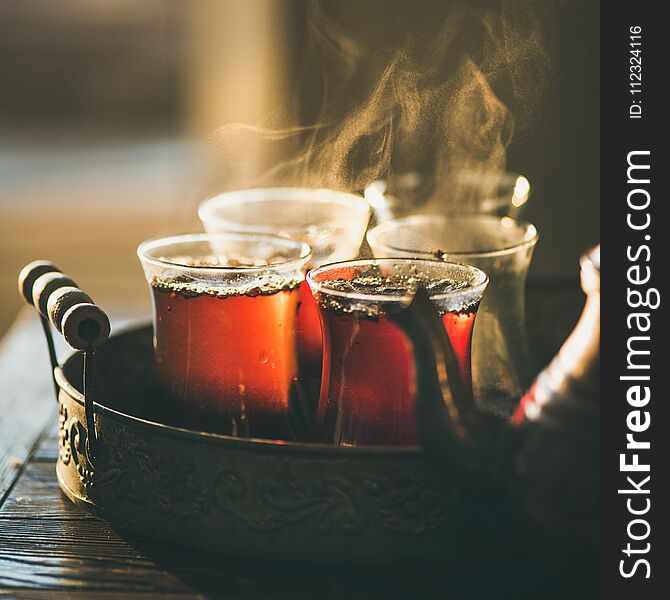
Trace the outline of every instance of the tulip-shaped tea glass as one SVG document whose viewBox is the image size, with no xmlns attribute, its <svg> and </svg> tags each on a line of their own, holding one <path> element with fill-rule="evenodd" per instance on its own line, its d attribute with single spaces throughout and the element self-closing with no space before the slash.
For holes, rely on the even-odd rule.
<svg viewBox="0 0 670 600">
<path fill-rule="evenodd" d="M 491 280 L 482 303 L 474 331 L 472 356 L 474 397 L 480 406 L 496 413 L 509 414 L 531 380 L 533 366 L 530 361 L 525 326 L 525 281 L 538 237 L 536 228 L 531 224 L 504 217 L 474 215 L 419 215 L 385 222 L 368 232 L 368 241 L 376 257 L 411 257 L 439 259 L 472 265 L 485 271 Z"/>
<path fill-rule="evenodd" d="M 309 271 L 307 280 L 317 303 L 323 327 L 324 351 L 321 391 L 317 413 L 315 437 L 321 441 L 345 445 L 409 445 L 418 443 L 414 411 L 415 393 L 415 370 L 411 344 L 405 334 L 392 319 L 393 314 L 409 304 L 414 294 L 420 287 L 424 288 L 440 313 L 446 331 L 454 349 L 464 390 L 471 389 L 470 350 L 472 330 L 481 296 L 487 284 L 487 274 L 473 267 L 427 260 L 383 259 L 352 261 L 329 264 Z"/>
<path fill-rule="evenodd" d="M 298 188 L 263 188 L 234 191 L 221 194 L 204 201 L 199 207 L 199 216 L 207 232 L 260 232 L 288 237 L 308 243 L 312 249 L 311 266 L 317 266 L 324 263 L 355 258 L 358 254 L 369 220 L 370 208 L 366 200 L 358 195 L 324 189 Z M 316 374 L 317 386 L 321 365 L 322 340 L 317 310 L 307 284 L 300 289 L 300 304 L 297 319 L 298 352 L 301 366 L 306 373 Z"/>
<path fill-rule="evenodd" d="M 366 186 L 364 194 L 373 209 L 378 224 L 394 218 L 400 218 L 414 214 L 434 211 L 438 207 L 448 212 L 463 213 L 478 213 L 519 218 L 530 196 L 531 187 L 527 178 L 516 173 L 489 169 L 462 168 L 451 170 L 445 177 L 438 178 L 414 172 L 395 174 L 383 180 L 377 180 Z"/>
<path fill-rule="evenodd" d="M 192 428 L 235 435 L 285 439 L 290 437 L 289 407 L 297 375 L 294 320 L 299 300 L 299 288 L 310 251 L 307 244 L 279 237 L 256 234 L 188 234 L 147 241 L 139 245 L 138 252 L 152 295 L 153 307 L 155 362 L 155 385 L 159 394 L 164 418 L 174 423 Z"/>
</svg>

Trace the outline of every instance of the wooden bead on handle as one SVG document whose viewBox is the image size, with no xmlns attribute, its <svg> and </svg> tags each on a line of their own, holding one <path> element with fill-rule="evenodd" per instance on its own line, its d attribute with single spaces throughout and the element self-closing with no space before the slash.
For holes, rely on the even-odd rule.
<svg viewBox="0 0 670 600">
<path fill-rule="evenodd" d="M 68 286 L 76 287 L 77 285 L 73 280 L 62 273 L 58 272 L 50 272 L 38 277 L 33 286 L 33 304 L 43 316 L 48 316 L 47 311 L 47 306 L 50 294 L 63 287 Z"/>
<path fill-rule="evenodd" d="M 37 279 L 44 274 L 54 272 L 60 272 L 60 269 L 54 264 L 49 261 L 42 260 L 38 260 L 30 263 L 23 268 L 20 273 L 18 279 L 18 287 L 21 295 L 28 304 L 33 304 L 33 287 Z"/>
<path fill-rule="evenodd" d="M 92 299 L 83 291 L 75 287 L 69 286 L 65 286 L 52 293 L 49 297 L 47 305 L 47 313 L 50 320 L 53 325 L 60 333 L 61 330 L 63 315 L 74 305 L 84 303 L 93 304 Z"/>
<path fill-rule="evenodd" d="M 92 303 L 83 303 L 72 306 L 64 313 L 61 323 L 61 332 L 69 345 L 78 350 L 84 350 L 101 346 L 108 339 L 111 329 L 110 322 L 105 312 Z"/>
</svg>

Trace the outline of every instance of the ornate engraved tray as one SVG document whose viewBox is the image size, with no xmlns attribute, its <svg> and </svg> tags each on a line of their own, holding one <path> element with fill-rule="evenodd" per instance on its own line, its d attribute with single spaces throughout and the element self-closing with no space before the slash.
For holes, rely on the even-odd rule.
<svg viewBox="0 0 670 600">
<path fill-rule="evenodd" d="M 319 561 L 368 561 L 445 560 L 510 550 L 516 536 L 508 535 L 517 528 L 499 497 L 462 488 L 450 482 L 445 472 L 434 469 L 420 448 L 346 448 L 314 444 L 243 439 L 176 428 L 139 418 L 147 392 L 152 355 L 151 327 L 145 325 L 113 336 L 98 351 L 95 368 L 95 422 L 97 437 L 95 458 L 88 452 L 85 408 L 82 390 L 82 354 L 74 353 L 54 372 L 60 391 L 58 482 L 65 493 L 74 503 L 83 504 L 115 525 L 187 545 L 236 554 Z"/>
<path fill-rule="evenodd" d="M 248 439 L 182 429 L 151 420 L 152 329 L 148 323 L 110 336 L 109 318 L 76 284 L 49 261 L 36 261 L 26 266 L 19 276 L 19 289 L 25 300 L 38 309 L 48 345 L 59 406 L 59 456 L 56 468 L 60 487 L 71 500 L 90 509 L 118 527 L 141 532 L 183 545 L 234 554 L 287 560 L 361 562 L 437 561 L 501 555 L 530 548 L 520 518 L 506 508 L 505 493 L 464 483 L 461 477 L 434 466 L 420 447 L 343 447 L 321 444 Z M 58 366 L 52 336 L 52 325 L 77 351 Z"/>
</svg>

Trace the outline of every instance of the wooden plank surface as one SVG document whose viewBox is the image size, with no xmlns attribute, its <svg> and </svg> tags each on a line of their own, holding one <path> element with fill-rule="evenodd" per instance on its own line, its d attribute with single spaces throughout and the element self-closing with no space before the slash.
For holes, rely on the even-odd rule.
<svg viewBox="0 0 670 600">
<path fill-rule="evenodd" d="M 47 349 L 43 340 L 39 323 L 33 310 L 24 310 L 3 340 L 0 347 L 0 504 L 26 461 L 38 438 L 48 424 L 53 423 L 57 413 Z"/>
<path fill-rule="evenodd" d="M 517 597 L 539 598 L 564 597 L 566 592 L 556 582 L 566 581 L 565 568 L 560 562 L 523 560 L 513 557 L 499 557 L 488 562 L 418 567 L 322 566 L 251 560 L 199 552 L 157 542 L 115 528 L 71 503 L 60 493 L 55 476 L 55 461 L 57 454 L 55 404 L 49 383 L 46 352 L 35 321 L 22 316 L 0 350 L 0 374 L 23 390 L 9 395 L 6 385 L 0 398 L 0 421 L 5 437 L 0 438 L 5 494 L 0 502 L 0 598 L 170 598 L 368 598 L 377 597 L 410 598 L 434 596 L 437 589 L 446 598 L 480 597 L 476 592 L 497 591 L 496 597 L 504 597 L 503 589 L 514 589 Z M 542 364 L 549 360 L 579 315 L 584 300 L 574 284 L 532 287 L 529 293 L 529 328 L 537 362 Z M 571 598 L 584 597 L 579 589 L 569 589 Z M 17 457 L 15 467 L 10 457 Z"/>
</svg>

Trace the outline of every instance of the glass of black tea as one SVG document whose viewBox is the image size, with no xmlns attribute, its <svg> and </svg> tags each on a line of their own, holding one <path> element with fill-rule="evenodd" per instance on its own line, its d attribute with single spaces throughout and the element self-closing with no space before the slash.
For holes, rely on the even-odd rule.
<svg viewBox="0 0 670 600">
<path fill-rule="evenodd" d="M 473 327 L 479 303 L 488 281 L 485 272 L 471 266 L 428 260 L 400 259 L 378 259 L 334 263 L 309 271 L 307 279 L 319 309 L 324 338 L 323 370 L 315 436 L 318 440 L 343 445 L 412 445 L 418 443 L 414 413 L 415 368 L 410 341 L 390 316 L 409 304 L 417 289 L 424 287 L 437 309 L 456 355 L 464 388 L 471 391 L 470 351 Z"/>
<path fill-rule="evenodd" d="M 525 307 L 525 287 L 527 275 L 539 236 L 535 225 L 508 217 L 499 217 L 483 214 L 421 214 L 387 221 L 369 231 L 367 238 L 376 257 L 394 257 L 441 260 L 471 265 L 485 271 L 490 279 L 486 295 L 482 301 L 474 334 L 472 362 L 475 400 L 482 409 L 507 418 L 532 381 L 534 368 L 527 341 Z"/>
<path fill-rule="evenodd" d="M 297 376 L 295 324 L 299 287 L 311 251 L 307 244 L 274 236 L 258 234 L 189 234 L 146 241 L 139 246 L 138 253 L 152 294 L 155 360 L 154 379 L 162 415 L 169 423 L 195 429 L 234 435 L 290 440 L 289 404 Z"/>
</svg>

